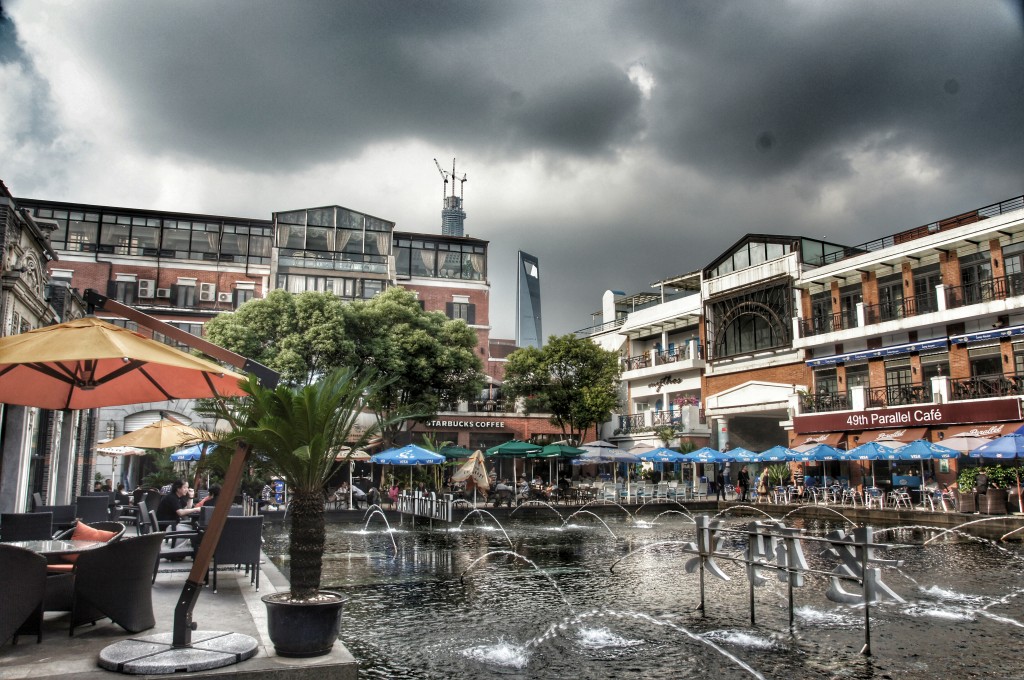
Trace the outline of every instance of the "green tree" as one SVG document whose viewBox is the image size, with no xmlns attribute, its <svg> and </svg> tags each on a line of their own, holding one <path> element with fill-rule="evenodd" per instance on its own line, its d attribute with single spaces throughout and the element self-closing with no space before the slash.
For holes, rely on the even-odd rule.
<svg viewBox="0 0 1024 680">
<path fill-rule="evenodd" d="M 413 294 L 401 288 L 391 288 L 368 301 L 344 302 L 330 293 L 308 292 L 296 295 L 278 289 L 263 299 L 249 301 L 233 313 L 218 316 L 207 325 L 207 337 L 215 343 L 280 371 L 285 382 L 294 385 L 309 384 L 338 366 L 372 369 L 385 385 L 366 404 L 385 425 L 381 434 L 389 446 L 406 421 L 394 418 L 396 414 L 416 413 L 423 420 L 434 416 L 443 406 L 476 397 L 483 385 L 482 363 L 478 355 L 476 333 L 463 321 L 449 319 L 441 313 L 424 311 Z"/>
<path fill-rule="evenodd" d="M 606 421 L 614 409 L 619 405 L 618 396 L 621 370 L 618 354 L 601 348 L 588 340 L 569 335 L 551 337 L 543 348 L 522 348 L 509 355 L 506 365 L 504 387 L 507 396 L 524 399 L 527 413 L 549 413 L 551 422 L 560 428 L 564 435 L 580 441 L 588 429 Z"/>
<path fill-rule="evenodd" d="M 343 357 L 352 356 L 352 345 L 345 331 L 342 309 L 345 303 L 331 293 L 306 292 L 297 295 L 281 290 L 274 290 L 266 298 L 252 300 L 241 306 L 236 312 L 217 316 L 206 325 L 206 335 L 209 340 L 280 372 L 284 382 L 291 384 L 309 384 L 332 369 L 343 364 Z"/>
<path fill-rule="evenodd" d="M 342 306 L 348 345 L 342 363 L 372 367 L 388 384 L 366 402 L 381 421 L 387 423 L 382 429 L 382 435 L 388 446 L 406 422 L 393 416 L 399 413 L 416 413 L 419 420 L 429 419 L 444 407 L 476 397 L 483 386 L 482 362 L 477 354 L 477 334 L 462 321 L 449 319 L 439 312 L 425 312 L 414 295 L 403 288 L 391 288 L 370 300 L 355 302 Z"/>
</svg>

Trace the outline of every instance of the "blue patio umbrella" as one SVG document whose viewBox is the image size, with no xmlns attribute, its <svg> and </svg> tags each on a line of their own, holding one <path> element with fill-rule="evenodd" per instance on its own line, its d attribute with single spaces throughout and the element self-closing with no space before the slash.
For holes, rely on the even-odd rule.
<svg viewBox="0 0 1024 680">
<path fill-rule="evenodd" d="M 777 445 L 761 453 L 758 457 L 761 462 L 783 462 L 793 460 L 798 453 L 788 448 L 780 445 Z"/>
<path fill-rule="evenodd" d="M 401 447 L 393 448 L 371 456 L 370 461 L 377 464 L 406 465 L 412 466 L 419 465 L 435 465 L 444 463 L 446 457 L 413 444 Z"/>
<path fill-rule="evenodd" d="M 1016 459 L 1024 458 L 1024 436 L 1021 432 L 1022 427 L 1015 432 L 1001 436 L 984 445 L 970 452 L 970 457 L 1005 459 L 1011 458 Z M 1019 510 L 1024 513 L 1024 499 L 1021 495 L 1021 483 L 1018 463 L 1016 479 L 1018 495 Z"/>
<path fill-rule="evenodd" d="M 889 460 L 889 456 L 895 449 L 873 441 L 861 445 L 847 451 L 841 459 L 847 461 L 856 460 L 860 461 L 864 460 L 871 461 L 871 466 L 872 486 L 876 486 L 876 482 L 874 470 L 874 461 L 879 460 Z"/>
<path fill-rule="evenodd" d="M 204 447 L 213 448 L 208 444 L 199 443 L 177 450 L 171 454 L 170 459 L 173 462 L 188 462 L 197 461 L 202 458 L 204 451 Z"/>
<path fill-rule="evenodd" d="M 701 447 L 703 448 L 684 454 L 685 461 L 696 463 L 722 463 L 734 460 L 728 454 L 709 447 Z"/>
<path fill-rule="evenodd" d="M 413 444 L 390 449 L 369 457 L 372 463 L 387 465 L 405 465 L 410 467 L 410 491 L 412 486 L 412 466 L 443 464 L 446 460 L 444 456 L 425 449 Z"/>
<path fill-rule="evenodd" d="M 724 455 L 728 457 L 728 460 L 744 463 L 755 463 L 762 462 L 761 457 L 755 452 L 742 447 L 737 447 L 724 452 Z"/>
<path fill-rule="evenodd" d="M 832 461 L 843 460 L 846 454 L 846 450 L 821 443 L 814 446 L 802 453 L 811 455 L 811 460 L 820 461 Z"/>
<path fill-rule="evenodd" d="M 899 460 L 955 459 L 960 456 L 960 452 L 954 449 L 922 439 L 918 439 L 903 446 L 895 450 Z"/>
<path fill-rule="evenodd" d="M 687 460 L 684 455 L 671 449 L 661 447 L 643 453 L 637 454 L 637 458 L 641 461 L 647 462 L 670 463 L 675 463 L 684 462 Z"/>
<path fill-rule="evenodd" d="M 988 458 L 1003 459 L 1020 458 L 1024 457 L 1024 434 L 1017 432 L 1001 436 L 973 450 L 969 454 L 970 457 L 979 458 Z"/>
</svg>

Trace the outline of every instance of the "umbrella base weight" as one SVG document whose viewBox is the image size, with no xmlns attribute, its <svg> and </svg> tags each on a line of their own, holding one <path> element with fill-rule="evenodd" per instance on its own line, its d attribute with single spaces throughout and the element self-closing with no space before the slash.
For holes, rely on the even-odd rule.
<svg viewBox="0 0 1024 680">
<path fill-rule="evenodd" d="M 192 647 L 175 648 L 172 644 L 173 633 L 162 633 L 149 636 L 127 639 L 104 648 L 100 653 L 98 663 L 101 668 L 112 671 L 136 675 L 198 672 L 227 666 L 252 658 L 257 652 L 257 641 L 250 636 L 224 631 L 197 631 L 192 634 Z"/>
</svg>

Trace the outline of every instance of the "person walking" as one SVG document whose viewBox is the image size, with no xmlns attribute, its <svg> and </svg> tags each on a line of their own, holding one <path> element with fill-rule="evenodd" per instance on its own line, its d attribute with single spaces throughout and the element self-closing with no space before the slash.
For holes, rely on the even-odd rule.
<svg viewBox="0 0 1024 680">
<path fill-rule="evenodd" d="M 743 465 L 741 468 L 737 476 L 737 485 L 740 490 L 740 502 L 748 502 L 748 494 L 750 482 L 750 478 L 747 466 Z"/>
</svg>

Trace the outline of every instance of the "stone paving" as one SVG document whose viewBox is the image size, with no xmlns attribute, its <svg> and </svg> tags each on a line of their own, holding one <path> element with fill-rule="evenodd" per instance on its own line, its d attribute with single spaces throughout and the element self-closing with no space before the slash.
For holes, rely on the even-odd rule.
<svg viewBox="0 0 1024 680">
<path fill-rule="evenodd" d="M 218 591 L 215 595 L 210 588 L 203 588 L 192 617 L 198 625 L 195 640 L 205 631 L 226 631 L 250 636 L 257 641 L 257 653 L 252 659 L 218 669 L 175 675 L 207 678 L 222 676 L 239 680 L 283 680 L 313 676 L 333 680 L 355 680 L 359 665 L 339 640 L 331 654 L 313 659 L 290 659 L 277 656 L 267 636 L 265 606 L 259 599 L 263 595 L 288 588 L 287 580 L 268 559 L 263 559 L 260 592 L 255 592 L 243 570 L 219 570 L 218 575 Z M 153 587 L 154 612 L 157 619 L 157 627 L 133 636 L 107 619 L 77 628 L 73 637 L 69 637 L 66 614 L 46 614 L 42 644 L 36 644 L 35 636 L 21 636 L 16 646 L 9 642 L 0 648 L 0 678 L 7 680 L 58 678 L 65 680 L 108 680 L 119 677 L 167 678 L 171 675 L 125 675 L 99 668 L 97 660 L 102 650 L 115 643 L 135 637 L 143 637 L 171 631 L 174 608 L 192 562 L 161 563 L 161 570 Z"/>
</svg>

